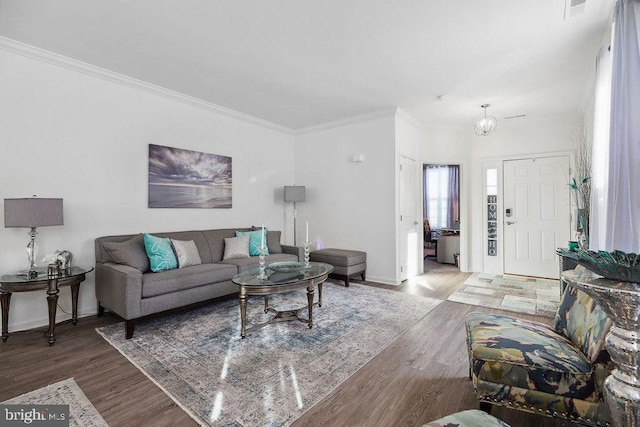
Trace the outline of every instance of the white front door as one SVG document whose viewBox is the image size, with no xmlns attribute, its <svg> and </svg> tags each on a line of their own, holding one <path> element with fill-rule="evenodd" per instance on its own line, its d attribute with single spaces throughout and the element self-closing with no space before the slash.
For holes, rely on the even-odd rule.
<svg viewBox="0 0 640 427">
<path fill-rule="evenodd" d="M 570 238 L 570 211 L 569 156 L 545 157 L 544 158 L 504 161 L 503 167 L 504 209 L 504 273 L 551 278 L 558 278 L 558 263 L 555 249 L 565 245 Z"/>
<path fill-rule="evenodd" d="M 417 172 L 416 161 L 402 156 L 400 163 L 400 261 L 400 280 L 403 281 L 410 277 L 418 274 L 418 240 L 416 212 L 417 206 L 416 200 L 417 196 Z"/>
</svg>

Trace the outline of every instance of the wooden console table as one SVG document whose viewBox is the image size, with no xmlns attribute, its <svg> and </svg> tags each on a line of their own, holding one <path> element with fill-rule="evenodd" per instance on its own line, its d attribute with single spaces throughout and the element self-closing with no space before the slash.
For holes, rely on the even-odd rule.
<svg viewBox="0 0 640 427">
<path fill-rule="evenodd" d="M 55 342 L 55 322 L 59 289 L 63 286 L 70 286 L 72 297 L 72 324 L 77 324 L 77 310 L 79 286 L 85 279 L 86 273 L 92 272 L 93 268 L 72 267 L 65 270 L 59 270 L 57 266 L 51 265 L 48 270 L 40 271 L 37 277 L 30 278 L 23 274 L 4 275 L 0 277 L 0 303 L 2 314 L 2 341 L 6 342 L 9 336 L 8 325 L 10 303 L 12 292 L 28 292 L 46 290 L 49 315 L 48 342 L 51 347 Z"/>
</svg>

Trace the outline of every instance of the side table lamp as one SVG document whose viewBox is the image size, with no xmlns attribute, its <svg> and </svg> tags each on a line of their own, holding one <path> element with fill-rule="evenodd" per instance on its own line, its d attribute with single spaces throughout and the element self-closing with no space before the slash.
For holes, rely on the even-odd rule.
<svg viewBox="0 0 640 427">
<path fill-rule="evenodd" d="M 29 278 L 37 277 L 36 264 L 35 260 L 38 252 L 38 246 L 35 240 L 37 234 L 36 227 L 63 225 L 63 199 L 59 198 L 34 198 L 4 199 L 4 218 L 5 228 L 19 227 L 24 228 L 31 228 L 28 233 L 30 240 L 26 247 L 29 267 L 25 274 Z"/>
</svg>

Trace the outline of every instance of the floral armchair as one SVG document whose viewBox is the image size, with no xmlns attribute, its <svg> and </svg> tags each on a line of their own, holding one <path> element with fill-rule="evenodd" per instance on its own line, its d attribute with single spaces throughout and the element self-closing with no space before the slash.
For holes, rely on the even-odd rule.
<svg viewBox="0 0 640 427">
<path fill-rule="evenodd" d="M 609 425 L 610 421 L 608 409 L 603 399 L 603 381 L 614 367 L 604 346 L 605 337 L 611 326 L 611 322 L 603 311 L 589 296 L 573 287 L 567 287 L 564 293 L 552 327 L 545 324 L 509 316 L 474 312 L 467 315 L 466 324 L 471 377 L 474 389 L 483 409 L 490 411 L 491 404 L 505 406 L 519 410 L 566 419 L 583 424 L 596 426 Z"/>
</svg>

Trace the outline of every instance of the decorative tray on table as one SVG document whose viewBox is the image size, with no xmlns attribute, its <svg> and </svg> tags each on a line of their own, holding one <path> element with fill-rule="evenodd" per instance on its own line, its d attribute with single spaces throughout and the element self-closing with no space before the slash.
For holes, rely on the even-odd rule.
<svg viewBox="0 0 640 427">
<path fill-rule="evenodd" d="M 636 283 L 640 283 L 640 254 L 628 253 L 616 250 L 612 252 L 602 251 L 597 252 L 579 249 L 575 251 L 571 251 L 563 249 L 557 249 L 556 252 L 560 255 L 569 258 L 593 272 L 608 279 Z"/>
<path fill-rule="evenodd" d="M 285 261 L 280 262 L 274 262 L 267 265 L 268 268 L 277 272 L 294 272 L 303 270 L 305 267 L 305 263 L 301 262 Z"/>
</svg>

